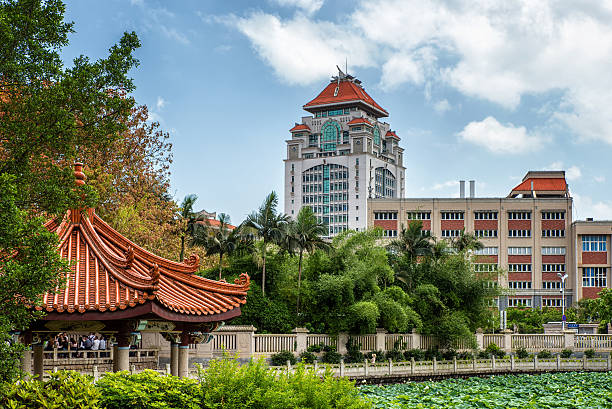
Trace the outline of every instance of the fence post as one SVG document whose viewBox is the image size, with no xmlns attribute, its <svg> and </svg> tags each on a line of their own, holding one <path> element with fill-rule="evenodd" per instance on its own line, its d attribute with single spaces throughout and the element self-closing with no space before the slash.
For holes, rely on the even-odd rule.
<svg viewBox="0 0 612 409">
<path fill-rule="evenodd" d="M 286 362 L 287 370 L 288 374 L 291 370 L 291 363 L 288 359 Z"/>
<path fill-rule="evenodd" d="M 559 355 L 557 355 L 556 363 L 556 367 L 557 371 L 559 371 L 561 367 L 561 356 Z"/>
<path fill-rule="evenodd" d="M 510 370 L 513 371 L 515 370 L 515 357 L 516 356 L 512 355 L 510 357 Z"/>
<path fill-rule="evenodd" d="M 388 362 L 388 375 L 392 375 L 393 367 L 392 359 L 389 359 Z"/>
<path fill-rule="evenodd" d="M 99 377 L 98 367 L 99 366 L 95 365 L 93 367 L 93 373 L 94 383 L 98 381 Z"/>
<path fill-rule="evenodd" d="M 509 329 L 506 329 L 502 331 L 503 337 L 503 347 L 502 347 L 505 352 L 510 353 L 512 349 L 512 337 L 513 331 Z"/>
<path fill-rule="evenodd" d="M 582 363 L 583 365 L 583 369 L 586 370 L 587 368 L 587 359 L 586 355 L 583 355 Z"/>
<path fill-rule="evenodd" d="M 345 355 L 347 353 L 346 344 L 348 341 L 349 337 L 347 333 L 339 333 L 338 335 L 338 339 L 337 352 L 341 354 L 341 355 Z"/>
<path fill-rule="evenodd" d="M 384 351 L 385 352 L 387 351 L 386 346 L 386 337 L 387 331 L 383 328 L 376 328 L 375 349 L 376 350 Z"/>
<path fill-rule="evenodd" d="M 236 334 L 236 344 L 237 352 L 240 357 L 244 357 L 248 358 L 252 356 L 256 352 L 255 347 L 255 339 L 254 334 L 256 330 L 255 326 L 250 325 L 248 326 L 241 326 L 237 329 Z"/>
<path fill-rule="evenodd" d="M 437 372 L 437 360 L 435 356 L 433 358 L 433 373 L 436 374 Z"/>
<path fill-rule="evenodd" d="M 571 330 L 565 330 L 563 333 L 564 349 L 575 349 L 576 335 L 575 331 Z"/>
<path fill-rule="evenodd" d="M 56 362 L 58 358 L 58 352 L 57 348 L 54 348 L 53 351 L 53 361 Z"/>
<path fill-rule="evenodd" d="M 295 353 L 298 355 L 307 350 L 307 338 L 309 331 L 307 330 L 309 329 L 297 327 L 299 328 L 294 328 L 292 332 L 296 335 L 296 348 Z"/>
<path fill-rule="evenodd" d="M 491 366 L 492 370 L 495 370 L 496 368 L 496 360 L 495 355 L 492 355 L 491 358 Z"/>
<path fill-rule="evenodd" d="M 457 373 L 458 369 L 457 368 L 457 358 L 455 355 L 453 358 L 453 372 L 456 373 Z"/>
<path fill-rule="evenodd" d="M 314 370 L 315 374 L 317 373 L 318 369 L 318 362 L 316 359 L 314 362 Z"/>
<path fill-rule="evenodd" d="M 608 371 L 612 371 L 612 360 L 611 356 L 612 354 L 609 353 L 607 357 L 607 369 Z"/>
<path fill-rule="evenodd" d="M 415 362 L 414 357 L 411 357 L 410 364 L 410 371 L 411 375 L 414 375 L 415 371 Z"/>
<path fill-rule="evenodd" d="M 480 328 L 478 328 L 475 335 L 476 337 L 477 347 L 480 349 L 485 349 L 487 346 L 484 345 L 484 337 L 483 330 Z"/>
<path fill-rule="evenodd" d="M 345 366 L 344 359 L 341 359 L 340 362 L 340 376 L 343 377 L 345 372 Z"/>
<path fill-rule="evenodd" d="M 534 363 L 534 370 L 537 370 L 538 364 L 538 358 L 537 354 L 534 354 L 533 365 Z"/>
<path fill-rule="evenodd" d="M 166 375 L 170 375 L 171 373 L 171 366 L 170 364 L 166 364 L 165 367 Z"/>
<path fill-rule="evenodd" d="M 474 371 L 475 371 L 477 366 L 476 357 L 477 356 L 473 355 L 473 359 L 472 366 Z"/>
<path fill-rule="evenodd" d="M 366 359 L 364 359 L 364 375 L 367 377 L 369 374 L 369 369 L 368 360 Z"/>
<path fill-rule="evenodd" d="M 421 335 L 415 330 L 417 329 L 413 329 L 411 335 L 411 340 L 412 346 L 411 344 L 411 349 L 421 349 Z"/>
</svg>

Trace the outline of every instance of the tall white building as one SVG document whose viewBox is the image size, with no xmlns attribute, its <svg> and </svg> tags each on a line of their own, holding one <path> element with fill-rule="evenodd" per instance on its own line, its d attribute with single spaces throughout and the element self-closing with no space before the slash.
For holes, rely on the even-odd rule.
<svg viewBox="0 0 612 409">
<path fill-rule="evenodd" d="M 319 219 L 328 224 L 330 237 L 347 229 L 363 230 L 367 228 L 368 198 L 404 198 L 404 184 L 403 150 L 399 145 L 400 139 L 387 122 L 381 122 L 380 118 L 388 117 L 388 112 L 375 102 L 365 90 L 358 79 L 340 71 L 318 96 L 302 107 L 313 116 L 306 116 L 290 130 L 291 138 L 287 141 L 287 156 L 285 160 L 285 213 L 295 218 L 302 206 L 310 206 Z"/>
</svg>

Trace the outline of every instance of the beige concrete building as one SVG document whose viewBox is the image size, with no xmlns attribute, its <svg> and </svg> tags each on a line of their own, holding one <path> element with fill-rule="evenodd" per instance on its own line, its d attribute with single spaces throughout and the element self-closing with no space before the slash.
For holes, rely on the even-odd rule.
<svg viewBox="0 0 612 409">
<path fill-rule="evenodd" d="M 560 275 L 568 274 L 565 284 L 566 307 L 584 297 L 593 298 L 603 288 L 609 286 L 610 256 L 609 251 L 612 222 L 572 222 L 572 199 L 569 193 L 564 172 L 534 171 L 528 173 L 506 198 L 480 198 L 475 196 L 474 182 L 470 181 L 469 196 L 465 196 L 465 182 L 460 182 L 460 198 L 411 198 L 371 199 L 368 205 L 368 226 L 381 227 L 386 238 L 397 237 L 402 228 L 414 220 L 422 221 L 424 234 L 451 239 L 460 235 L 462 230 L 474 233 L 486 247 L 478 252 L 476 269 L 482 271 L 499 271 L 498 284 L 510 290 L 508 295 L 499 300 L 500 309 L 520 305 L 536 307 L 561 307 L 562 303 Z"/>
</svg>

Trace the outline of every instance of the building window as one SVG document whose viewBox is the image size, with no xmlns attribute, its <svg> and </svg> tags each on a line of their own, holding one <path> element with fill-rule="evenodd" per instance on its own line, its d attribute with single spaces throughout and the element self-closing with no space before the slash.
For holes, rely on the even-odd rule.
<svg viewBox="0 0 612 409">
<path fill-rule="evenodd" d="M 317 147 L 318 145 L 319 140 L 318 139 L 318 135 L 316 134 L 312 134 L 310 135 L 309 136 L 309 147 Z"/>
<path fill-rule="evenodd" d="M 531 272 L 532 270 L 532 265 L 530 264 L 509 264 L 508 267 L 508 271 L 511 272 Z"/>
<path fill-rule="evenodd" d="M 329 121 L 325 123 L 321 129 L 322 141 L 322 145 L 323 151 L 328 152 L 336 150 L 336 145 L 339 140 L 341 132 L 341 128 L 338 122 L 334 121 Z"/>
<path fill-rule="evenodd" d="M 476 255 L 498 255 L 498 247 L 483 247 L 485 248 L 475 250 L 474 253 Z"/>
<path fill-rule="evenodd" d="M 441 214 L 441 219 L 444 220 L 464 220 L 464 212 L 460 211 L 442 211 Z"/>
<path fill-rule="evenodd" d="M 384 230 L 383 233 L 383 237 L 397 237 L 397 230 Z"/>
<path fill-rule="evenodd" d="M 531 220 L 531 212 L 529 211 L 509 211 L 508 214 L 508 219 L 511 220 Z"/>
<path fill-rule="evenodd" d="M 565 218 L 565 212 L 559 211 L 555 212 L 549 211 L 543 211 L 542 214 L 542 220 L 564 220 Z"/>
<path fill-rule="evenodd" d="M 542 230 L 542 237 L 546 238 L 551 237 L 565 237 L 565 230 L 563 229 L 559 230 Z"/>
<path fill-rule="evenodd" d="M 422 212 L 420 211 L 408 211 L 407 214 L 407 219 L 410 220 L 431 220 L 431 212 L 427 211 Z"/>
<path fill-rule="evenodd" d="M 530 281 L 509 281 L 508 284 L 508 288 L 511 289 L 531 289 L 532 287 L 532 282 Z"/>
<path fill-rule="evenodd" d="M 494 211 L 475 211 L 474 214 L 474 219 L 477 220 L 497 220 L 498 218 L 498 212 Z"/>
<path fill-rule="evenodd" d="M 475 263 L 474 266 L 474 271 L 477 272 L 494 272 L 498 271 L 498 266 L 497 264 L 485 263 Z"/>
<path fill-rule="evenodd" d="M 583 287 L 607 287 L 607 268 L 601 267 L 586 267 L 582 269 L 583 271 Z"/>
<path fill-rule="evenodd" d="M 375 198 L 390 197 L 395 197 L 396 189 L 396 179 L 394 175 L 387 169 L 382 167 L 375 168 Z"/>
<path fill-rule="evenodd" d="M 375 126 L 373 130 L 373 134 L 374 144 L 376 145 L 380 145 L 380 134 L 379 130 L 377 126 Z"/>
<path fill-rule="evenodd" d="M 561 281 L 543 281 L 542 284 L 542 288 L 544 289 L 548 289 L 552 290 L 557 289 L 561 289 Z"/>
<path fill-rule="evenodd" d="M 531 255 L 532 251 L 531 247 L 508 247 L 508 255 Z"/>
<path fill-rule="evenodd" d="M 545 307 L 558 307 L 558 308 L 562 307 L 562 302 L 563 302 L 561 298 L 543 298 L 542 301 L 542 306 Z"/>
<path fill-rule="evenodd" d="M 476 237 L 483 238 L 496 238 L 498 234 L 498 231 L 496 230 L 475 230 L 474 233 Z"/>
<path fill-rule="evenodd" d="M 531 230 L 509 230 L 508 232 L 508 236 L 510 237 L 519 238 L 526 238 L 531 237 Z"/>
<path fill-rule="evenodd" d="M 606 235 L 582 235 L 582 252 L 603 252 L 607 251 L 606 240 Z"/>
<path fill-rule="evenodd" d="M 530 298 L 511 298 L 509 299 L 508 300 L 508 307 L 531 307 L 532 305 L 532 299 Z"/>
<path fill-rule="evenodd" d="M 542 271 L 545 272 L 565 272 L 565 264 L 543 264 L 542 267 Z"/>
<path fill-rule="evenodd" d="M 442 237 L 448 238 L 455 237 L 459 237 L 461 232 L 461 230 L 442 230 Z"/>
<path fill-rule="evenodd" d="M 542 247 L 541 252 L 542 255 L 565 255 L 566 253 L 566 248 L 564 247 Z"/>
<path fill-rule="evenodd" d="M 397 220 L 397 212 L 375 212 L 374 215 L 374 220 Z"/>
</svg>

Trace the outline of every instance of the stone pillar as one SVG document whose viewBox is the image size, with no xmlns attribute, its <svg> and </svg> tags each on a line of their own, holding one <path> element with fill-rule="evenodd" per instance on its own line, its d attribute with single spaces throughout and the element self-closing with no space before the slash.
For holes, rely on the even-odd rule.
<svg viewBox="0 0 612 409">
<path fill-rule="evenodd" d="M 24 351 L 23 350 L 23 354 L 21 358 L 21 370 L 27 374 L 31 375 L 33 373 L 32 368 L 32 351 L 30 346 L 28 345 Z"/>
<path fill-rule="evenodd" d="M 572 349 L 572 351 L 575 347 L 575 338 L 576 332 L 572 330 L 565 330 L 564 332 L 563 330 L 564 340 L 564 348 Z"/>
<path fill-rule="evenodd" d="M 513 331 L 509 329 L 506 329 L 502 331 L 502 333 L 504 337 L 504 342 L 503 349 L 506 353 L 510 353 L 512 349 L 512 337 Z"/>
<path fill-rule="evenodd" d="M 113 366 L 115 372 L 125 371 L 129 371 L 129 354 L 130 350 L 129 333 L 126 331 L 120 331 L 117 335 L 117 342 L 114 348 Z"/>
<path fill-rule="evenodd" d="M 487 346 L 484 345 L 484 337 L 483 330 L 480 328 L 478 328 L 475 335 L 478 349 L 485 349 Z"/>
<path fill-rule="evenodd" d="M 510 357 L 510 370 L 513 371 L 515 370 L 515 357 L 516 356 L 512 355 Z"/>
<path fill-rule="evenodd" d="M 307 336 L 309 332 L 306 328 L 301 328 L 297 327 L 299 328 L 294 328 L 292 332 L 296 335 L 296 354 L 299 355 L 307 350 Z"/>
<path fill-rule="evenodd" d="M 339 333 L 338 336 L 338 345 L 337 352 L 341 354 L 341 355 L 345 355 L 347 353 L 346 344 L 347 343 L 349 338 L 348 334 L 344 333 Z"/>
<path fill-rule="evenodd" d="M 180 378 L 184 378 L 188 377 L 189 371 L 189 344 L 190 334 L 184 330 L 181 334 L 181 342 L 178 348 L 178 375 Z"/>
<path fill-rule="evenodd" d="M 386 337 L 387 331 L 383 328 L 376 328 L 375 350 L 385 351 L 386 352 L 387 351 L 386 346 Z M 393 348 L 393 346 L 390 347 Z"/>
<path fill-rule="evenodd" d="M 236 334 L 236 343 L 237 351 L 240 357 L 244 358 L 248 358 L 252 357 L 255 352 L 255 339 L 254 334 L 257 329 L 253 326 L 241 326 L 238 330 Z"/>
<path fill-rule="evenodd" d="M 421 349 L 421 335 L 415 330 L 417 329 L 413 329 L 411 334 L 412 340 L 412 344 L 411 349 Z"/>
<path fill-rule="evenodd" d="M 43 343 L 39 343 L 32 346 L 33 352 L 33 361 L 34 367 L 33 372 L 34 376 L 37 376 L 39 380 L 42 380 L 44 370 L 43 369 L 43 362 L 44 358 L 43 349 Z"/>
<path fill-rule="evenodd" d="M 179 364 L 179 344 L 175 342 L 171 342 L 170 351 L 170 374 L 174 376 L 178 376 L 179 372 L 178 368 Z"/>
</svg>

